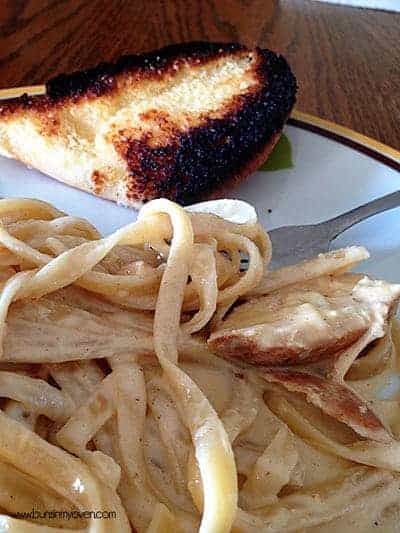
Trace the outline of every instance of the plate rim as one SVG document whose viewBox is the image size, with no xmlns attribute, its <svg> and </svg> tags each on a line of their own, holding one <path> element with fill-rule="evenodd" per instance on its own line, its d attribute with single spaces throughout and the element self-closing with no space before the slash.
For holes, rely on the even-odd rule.
<svg viewBox="0 0 400 533">
<path fill-rule="evenodd" d="M 360 152 L 400 172 L 400 151 L 363 134 L 359 133 L 352 129 L 314 115 L 295 109 L 291 113 L 287 123 L 292 126 L 312 132 L 335 141 Z M 23 94 L 38 95 L 45 93 L 45 85 L 30 85 L 11 88 L 0 89 L 0 100 L 19 97 Z"/>
<path fill-rule="evenodd" d="M 292 113 L 288 120 L 288 124 L 317 134 L 335 141 L 360 152 L 400 172 L 400 151 L 393 148 L 372 138 L 359 133 L 354 130 L 325 119 L 295 109 Z"/>
</svg>

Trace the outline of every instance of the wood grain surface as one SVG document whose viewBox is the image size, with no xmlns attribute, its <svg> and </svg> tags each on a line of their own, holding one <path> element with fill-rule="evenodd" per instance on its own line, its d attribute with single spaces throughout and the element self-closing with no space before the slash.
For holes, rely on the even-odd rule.
<svg viewBox="0 0 400 533">
<path fill-rule="evenodd" d="M 400 149 L 400 14 L 335 6 L 308 0 L 59 0 L 0 0 L 0 88 L 40 83 L 57 74 L 87 67 L 102 61 L 112 60 L 123 54 L 150 50 L 174 42 L 196 40 L 240 41 L 251 46 L 257 45 L 268 47 L 285 55 L 289 61 L 298 78 L 300 89 L 297 108 L 347 126 Z"/>
</svg>

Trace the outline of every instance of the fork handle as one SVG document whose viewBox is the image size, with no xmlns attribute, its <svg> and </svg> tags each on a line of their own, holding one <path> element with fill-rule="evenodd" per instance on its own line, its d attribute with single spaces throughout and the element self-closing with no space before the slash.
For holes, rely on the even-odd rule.
<svg viewBox="0 0 400 533">
<path fill-rule="evenodd" d="M 372 201 L 368 203 L 327 221 L 322 224 L 329 228 L 329 234 L 331 239 L 335 238 L 347 229 L 361 221 L 377 214 L 400 206 L 400 190 Z"/>
</svg>

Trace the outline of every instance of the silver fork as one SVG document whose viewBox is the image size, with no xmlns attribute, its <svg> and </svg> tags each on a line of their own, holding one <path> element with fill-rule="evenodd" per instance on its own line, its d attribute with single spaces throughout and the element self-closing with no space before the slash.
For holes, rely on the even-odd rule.
<svg viewBox="0 0 400 533">
<path fill-rule="evenodd" d="M 329 251 L 330 242 L 347 229 L 361 221 L 377 214 L 394 208 L 400 206 L 400 190 L 393 193 L 372 201 L 341 215 L 321 223 L 310 225 L 280 227 L 269 232 L 272 243 L 272 260 L 269 268 L 274 269 L 296 263 L 316 255 L 320 253 Z"/>
</svg>

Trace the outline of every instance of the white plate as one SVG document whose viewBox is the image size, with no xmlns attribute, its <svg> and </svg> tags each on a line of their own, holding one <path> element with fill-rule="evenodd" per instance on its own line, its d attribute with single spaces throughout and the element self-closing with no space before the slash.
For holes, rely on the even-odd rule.
<svg viewBox="0 0 400 533">
<path fill-rule="evenodd" d="M 297 113 L 296 118 L 285 128 L 293 149 L 294 168 L 275 172 L 257 172 L 239 187 L 231 190 L 230 197 L 246 200 L 256 207 L 262 222 L 268 230 L 282 225 L 315 223 L 342 213 L 368 201 L 400 189 L 400 177 L 396 152 L 356 134 L 316 119 Z M 52 203 L 65 212 L 89 219 L 102 233 L 107 234 L 135 219 L 136 212 L 61 184 L 17 162 L 0 157 L 0 197 L 16 196 L 38 198 Z M 354 244 L 365 245 L 371 252 L 371 259 L 361 266 L 361 270 L 374 276 L 400 282 L 400 208 L 374 217 L 345 232 L 334 243 L 334 248 Z"/>
</svg>

